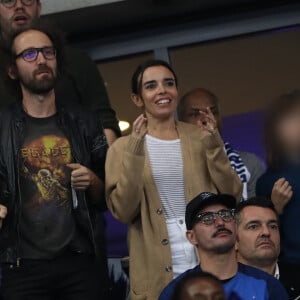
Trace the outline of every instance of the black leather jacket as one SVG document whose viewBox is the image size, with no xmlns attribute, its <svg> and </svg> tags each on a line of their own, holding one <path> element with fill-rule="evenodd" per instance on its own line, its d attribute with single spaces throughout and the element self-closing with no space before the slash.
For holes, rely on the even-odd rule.
<svg viewBox="0 0 300 300">
<path fill-rule="evenodd" d="M 0 112 L 0 203 L 7 207 L 8 213 L 0 230 L 0 262 L 18 263 L 19 258 L 18 254 L 19 238 L 19 226 L 21 198 L 19 190 L 19 174 L 18 170 L 19 166 L 19 150 L 23 141 L 23 134 L 26 123 L 25 114 L 19 101 Z M 75 161 L 91 169 L 104 181 L 104 168 L 107 146 L 101 123 L 97 120 L 96 115 L 90 112 L 85 112 L 78 107 L 62 107 L 58 104 L 57 123 L 68 139 L 70 143 L 73 157 Z M 104 195 L 99 195 L 99 199 L 97 203 L 92 203 L 85 192 L 76 192 L 78 200 L 78 205 L 74 212 L 76 223 L 88 238 L 96 251 L 93 228 L 94 220 L 97 212 L 106 210 Z"/>
</svg>

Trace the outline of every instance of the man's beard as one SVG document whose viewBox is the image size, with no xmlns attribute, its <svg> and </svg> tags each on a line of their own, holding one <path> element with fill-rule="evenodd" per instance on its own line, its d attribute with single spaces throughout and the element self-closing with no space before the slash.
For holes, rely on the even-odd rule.
<svg viewBox="0 0 300 300">
<path fill-rule="evenodd" d="M 27 29 L 31 28 L 36 25 L 37 25 L 39 21 L 38 17 L 35 17 L 29 21 L 28 22 L 28 23 L 21 26 L 14 27 L 11 23 L 11 20 L 7 21 L 3 21 L 0 23 L 1 31 L 1 37 L 3 38 L 2 43 L 4 43 L 4 46 L 8 48 L 9 48 L 12 42 L 13 37 Z"/>
<path fill-rule="evenodd" d="M 47 76 L 45 75 L 40 79 L 36 78 L 37 73 L 34 73 L 32 78 L 25 78 L 19 77 L 20 81 L 25 88 L 30 92 L 33 94 L 44 95 L 48 94 L 55 86 L 57 81 L 57 76 L 52 70 L 45 66 L 40 68 L 39 68 L 38 72 L 42 71 L 42 69 L 49 72 Z"/>
</svg>

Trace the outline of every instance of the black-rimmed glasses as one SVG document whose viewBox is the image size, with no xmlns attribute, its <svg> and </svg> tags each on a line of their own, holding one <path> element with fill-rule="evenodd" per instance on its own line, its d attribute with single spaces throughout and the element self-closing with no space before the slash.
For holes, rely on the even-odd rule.
<svg viewBox="0 0 300 300">
<path fill-rule="evenodd" d="M 5 6 L 5 7 L 10 8 L 14 7 L 17 1 L 18 0 L 0 0 L 0 3 Z M 33 5 L 34 2 L 38 0 L 21 0 L 21 3 L 26 6 L 30 6 Z"/>
<path fill-rule="evenodd" d="M 206 225 L 210 225 L 214 223 L 216 219 L 217 215 L 218 216 L 225 222 L 229 222 L 234 220 L 235 218 L 235 210 L 233 209 L 223 209 L 217 212 L 204 212 L 197 215 L 195 219 L 195 223 L 201 222 L 202 223 Z"/>
<path fill-rule="evenodd" d="M 30 62 L 34 61 L 37 59 L 38 55 L 41 52 L 43 54 L 44 58 L 50 60 L 55 58 L 56 56 L 56 51 L 54 47 L 52 46 L 46 46 L 48 47 L 36 48 L 32 48 L 26 49 L 20 53 L 15 56 L 16 59 L 22 57 L 25 61 Z"/>
</svg>

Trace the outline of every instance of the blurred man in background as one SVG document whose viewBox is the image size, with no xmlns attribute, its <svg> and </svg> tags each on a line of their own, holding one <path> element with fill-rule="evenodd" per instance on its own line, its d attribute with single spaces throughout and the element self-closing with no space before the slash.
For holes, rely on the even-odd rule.
<svg viewBox="0 0 300 300">
<path fill-rule="evenodd" d="M 179 120 L 185 122 L 190 123 L 195 125 L 203 119 L 203 115 L 202 112 L 206 112 L 209 107 L 217 121 L 217 125 L 220 133 L 222 132 L 222 116 L 221 116 L 219 99 L 210 91 L 203 88 L 196 88 L 183 96 L 179 102 L 178 113 Z M 238 174 L 243 184 L 243 198 L 246 199 L 255 196 L 256 182 L 263 172 L 263 167 L 261 162 L 255 154 L 246 152 L 241 152 L 234 150 L 230 144 L 226 141 L 225 146 L 225 150 L 232 167 Z"/>
</svg>

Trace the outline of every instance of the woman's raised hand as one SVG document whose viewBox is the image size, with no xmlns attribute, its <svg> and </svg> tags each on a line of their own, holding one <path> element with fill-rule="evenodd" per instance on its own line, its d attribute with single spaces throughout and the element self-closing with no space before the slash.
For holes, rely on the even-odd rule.
<svg viewBox="0 0 300 300">
<path fill-rule="evenodd" d="M 147 118 L 143 115 L 145 114 L 141 114 L 134 122 L 133 124 L 132 133 L 131 133 L 133 137 L 138 138 L 143 138 L 147 132 Z"/>
</svg>

